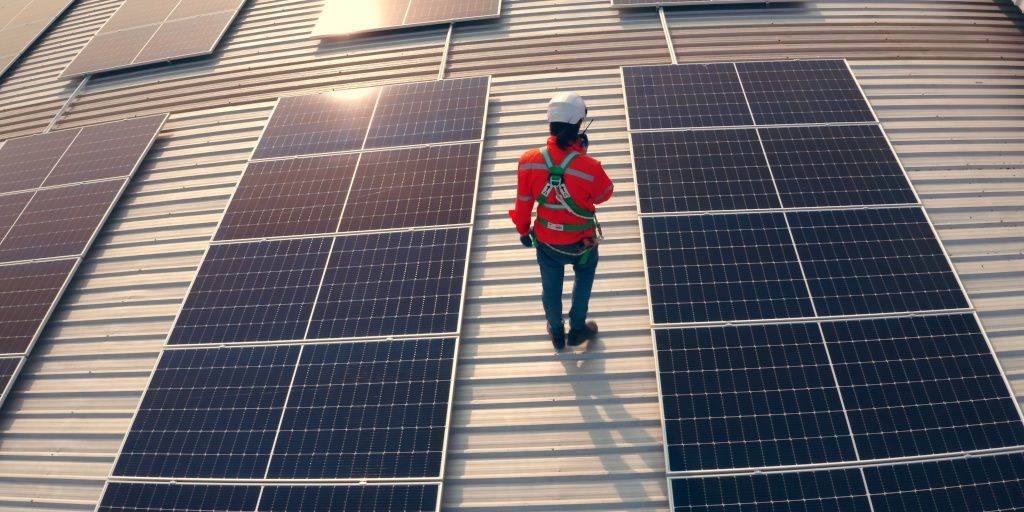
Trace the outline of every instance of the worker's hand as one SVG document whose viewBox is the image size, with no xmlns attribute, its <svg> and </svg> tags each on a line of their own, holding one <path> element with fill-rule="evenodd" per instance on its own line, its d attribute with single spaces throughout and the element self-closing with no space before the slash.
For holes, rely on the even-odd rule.
<svg viewBox="0 0 1024 512">
<path fill-rule="evenodd" d="M 523 235 L 520 237 L 520 241 L 523 246 L 527 248 L 533 247 L 533 244 L 532 239 L 530 235 Z"/>
<path fill-rule="evenodd" d="M 579 140 L 581 145 L 585 150 L 590 148 L 589 147 L 589 138 L 587 134 L 582 132 L 579 136 Z"/>
</svg>

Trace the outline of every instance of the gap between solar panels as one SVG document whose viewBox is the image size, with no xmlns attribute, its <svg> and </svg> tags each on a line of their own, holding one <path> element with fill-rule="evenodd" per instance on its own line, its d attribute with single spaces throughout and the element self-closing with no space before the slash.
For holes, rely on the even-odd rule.
<svg viewBox="0 0 1024 512">
<path fill-rule="evenodd" d="M 793 501 L 792 511 L 809 502 L 828 504 L 827 510 L 894 509 L 893 493 L 920 498 L 930 492 L 921 482 L 937 478 L 966 454 L 980 455 L 970 487 L 1009 485 L 987 470 L 1007 466 L 1024 476 L 1024 458 L 1000 453 L 1024 451 L 1024 416 L 969 299 L 898 158 L 845 60 L 819 60 L 624 67 L 622 72 L 656 354 L 656 368 L 673 507 L 687 510 Z M 904 465 L 908 469 L 885 473 L 877 464 Z"/>
<path fill-rule="evenodd" d="M 274 108 L 178 314 L 108 480 L 99 510 L 139 507 L 158 511 L 199 504 L 218 509 L 229 504 L 241 510 L 295 510 L 294 503 L 317 503 L 321 510 L 336 510 L 339 502 L 435 511 L 439 506 L 461 320 L 490 86 L 489 76 L 382 86 L 281 98 Z"/>
<path fill-rule="evenodd" d="M 360 0 L 327 0 L 310 37 L 322 39 L 363 33 L 495 18 L 500 16 L 501 0 L 381 0 L 374 2 L 368 2 Z"/>
</svg>

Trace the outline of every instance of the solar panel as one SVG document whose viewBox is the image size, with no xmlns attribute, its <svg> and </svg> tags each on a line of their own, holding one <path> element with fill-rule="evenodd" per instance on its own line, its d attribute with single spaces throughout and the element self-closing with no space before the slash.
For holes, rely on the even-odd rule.
<svg viewBox="0 0 1024 512">
<path fill-rule="evenodd" d="M 0 196 L 0 241 L 13 225 L 33 195 L 31 191 Z"/>
<path fill-rule="evenodd" d="M 303 350 L 268 473 L 268 478 L 293 479 L 440 478 L 456 340 L 449 339 L 396 340 L 306 346 Z"/>
<path fill-rule="evenodd" d="M 762 473 L 732 476 L 670 479 L 673 510 L 677 512 L 719 512 L 723 511 L 766 512 L 871 512 L 865 487 L 859 469 L 824 469 L 823 470 L 776 473 Z"/>
<path fill-rule="evenodd" d="M 76 266 L 76 259 L 17 264 L 0 266 L 0 354 L 20 354 L 28 351 L 45 321 L 49 316 L 55 302 Z"/>
<path fill-rule="evenodd" d="M 822 324 L 860 455 L 864 460 L 978 450 L 1024 445 L 1024 425 L 993 356 L 972 314 L 847 321 Z"/>
<path fill-rule="evenodd" d="M 331 245 L 331 238 L 306 238 L 217 245 L 211 246 L 194 282 L 169 338 L 168 344 L 212 343 L 303 339 Z"/>
<path fill-rule="evenodd" d="M 664 65 L 628 67 L 622 68 L 625 95 L 628 108 L 628 121 L 630 130 L 747 125 L 753 124 L 751 117 L 735 67 L 730 64 L 717 64 Z"/>
<path fill-rule="evenodd" d="M 489 76 L 390 85 L 383 88 L 365 143 L 365 148 L 377 148 L 481 139 L 489 89 Z"/>
<path fill-rule="evenodd" d="M 812 126 L 785 128 L 765 128 L 759 130 L 776 183 L 785 206 L 797 208 L 854 205 L 916 203 L 917 199 L 904 173 L 880 128 L 875 125 L 840 125 L 836 126 Z"/>
<path fill-rule="evenodd" d="M 1024 510 L 1024 454 L 1018 452 L 1010 454 L 970 457 L 948 460 L 866 467 L 864 473 L 872 498 L 874 512 L 926 512 L 939 510 L 956 511 L 983 511 L 987 512 Z"/>
<path fill-rule="evenodd" d="M 81 130 L 75 129 L 23 137 L 6 141 L 0 149 L 0 193 L 38 188 L 44 181 L 54 166 Z"/>
<path fill-rule="evenodd" d="M 416 26 L 499 17 L 501 0 L 446 0 L 441 2 L 434 0 L 380 0 L 370 4 L 349 0 L 328 0 L 313 31 L 313 37 L 327 37 Z"/>
<path fill-rule="evenodd" d="M 637 8 L 641 7 L 672 6 L 688 6 L 693 5 L 726 4 L 748 3 L 751 4 L 764 4 L 771 3 L 771 0 L 766 1 L 744 0 L 611 0 L 612 7 L 619 8 Z"/>
<path fill-rule="evenodd" d="M 24 357 L 8 357 L 6 358 L 0 358 L 0 405 L 2 405 L 6 398 L 21 366 Z"/>
<path fill-rule="evenodd" d="M 256 510 L 261 488 L 257 486 L 229 485 L 204 485 L 173 483 L 139 483 L 111 482 L 107 485 L 97 512 L 137 512 L 141 511 L 160 512 L 251 512 Z"/>
<path fill-rule="evenodd" d="M 130 428 L 112 474 L 118 476 L 185 478 L 263 478 L 300 350 L 299 345 L 220 348 L 164 351 Z"/>
<path fill-rule="evenodd" d="M 46 30 L 71 4 L 71 0 L 35 0 L 37 1 L 5 2 L 0 11 L 0 41 L 2 45 L 0 61 L 0 75 L 6 72 L 9 68 L 26 49 L 43 34 Z"/>
<path fill-rule="evenodd" d="M 811 323 L 655 330 L 659 373 L 670 471 L 766 467 L 857 460 L 826 350 L 817 325 Z"/>
<path fill-rule="evenodd" d="M 405 25 L 420 25 L 447 22 L 457 20 L 480 19 L 499 16 L 500 10 L 500 0 L 447 0 L 440 2 L 433 0 L 412 0 L 407 13 L 405 21 Z"/>
<path fill-rule="evenodd" d="M 170 20 L 177 20 L 225 11 L 237 11 L 246 0 L 181 0 L 177 5 L 169 16 Z"/>
<path fill-rule="evenodd" d="M 358 159 L 358 153 L 255 162 L 249 164 L 228 207 L 216 236 L 217 240 L 239 239 L 335 232 Z"/>
<path fill-rule="evenodd" d="M 142 159 L 149 150 L 168 116 L 162 114 L 85 127 L 56 165 L 43 185 L 49 187 L 77 182 L 129 176 L 133 174 Z"/>
<path fill-rule="evenodd" d="M 253 155 L 254 159 L 354 150 L 362 147 L 379 93 L 379 88 L 360 89 L 282 98 L 277 106 Z"/>
<path fill-rule="evenodd" d="M 265 486 L 258 512 L 289 512 L 301 510 L 305 512 L 370 511 L 432 512 L 437 510 L 440 484 L 382 484 L 380 485 L 351 485 Z"/>
<path fill-rule="evenodd" d="M 138 54 L 132 62 L 133 65 L 168 61 L 188 57 L 208 54 L 212 52 L 236 15 L 235 9 L 207 14 L 190 18 L 165 21 L 154 34 L 152 38 Z"/>
<path fill-rule="evenodd" d="M 794 249 L 782 214 L 737 214 L 642 218 L 646 262 L 654 324 L 776 318 L 809 317 L 813 312 Z"/>
<path fill-rule="evenodd" d="M 443 333 L 453 333 L 458 330 L 470 228 L 445 229 L 342 236 L 336 239 L 308 336 L 315 339 Z"/>
<path fill-rule="evenodd" d="M 0 244 L 0 262 L 78 255 L 83 254 L 126 183 L 124 179 L 118 180 L 89 183 L 37 191 L 17 221 Z"/>
<path fill-rule="evenodd" d="M 471 223 L 477 185 L 477 173 L 483 144 L 477 142 L 464 144 L 420 147 L 382 151 L 367 152 L 362 155 L 352 188 L 349 193 L 339 231 L 373 230 L 408 227 Z"/>
<path fill-rule="evenodd" d="M 736 64 L 754 118 L 758 125 L 851 122 L 874 122 L 875 118 L 852 74 L 843 60 L 810 60 L 799 61 L 740 62 Z"/>
<path fill-rule="evenodd" d="M 631 138 L 641 213 L 648 213 L 779 208 L 780 203 L 755 129 L 736 130 L 705 130 L 632 133 Z"/>
<path fill-rule="evenodd" d="M 126 0 L 102 28 L 102 33 L 108 33 L 125 29 L 141 27 L 147 25 L 157 25 L 163 22 L 176 6 L 177 2 L 173 0 L 169 1 L 148 1 Z"/>
<path fill-rule="evenodd" d="M 135 57 L 145 46 L 159 28 L 159 25 L 148 25 L 109 32 L 102 32 L 93 37 L 65 69 L 60 77 L 65 78 L 130 66 Z"/>
<path fill-rule="evenodd" d="M 823 316 L 968 308 L 966 299 L 949 263 L 922 210 L 918 208 L 894 209 L 867 209 L 832 211 L 791 212 L 787 214 L 818 313 Z"/>
</svg>

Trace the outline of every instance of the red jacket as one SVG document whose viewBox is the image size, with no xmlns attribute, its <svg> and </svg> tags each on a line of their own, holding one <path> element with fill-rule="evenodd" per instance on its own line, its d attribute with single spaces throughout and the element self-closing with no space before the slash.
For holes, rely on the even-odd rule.
<svg viewBox="0 0 1024 512">
<path fill-rule="evenodd" d="M 604 202 L 612 197 L 614 187 L 603 168 L 600 162 L 586 155 L 586 150 L 578 143 L 566 150 L 560 149 L 555 142 L 556 138 L 552 135 L 547 141 L 548 151 L 554 164 L 558 166 L 569 152 L 576 151 L 580 153 L 570 164 L 564 176 L 565 183 L 572 198 L 580 207 L 593 211 L 596 205 Z M 528 235 L 531 225 L 531 214 L 538 197 L 547 183 L 549 174 L 539 149 L 532 149 L 525 152 L 519 159 L 517 196 L 514 209 L 509 212 L 520 235 Z M 572 231 L 556 231 L 537 223 L 533 226 L 538 240 L 545 243 L 558 245 L 573 244 L 585 238 L 594 236 L 594 230 Z M 584 220 L 563 209 L 552 192 L 545 207 L 538 207 L 537 215 L 550 223 L 561 224 L 583 224 Z"/>
</svg>

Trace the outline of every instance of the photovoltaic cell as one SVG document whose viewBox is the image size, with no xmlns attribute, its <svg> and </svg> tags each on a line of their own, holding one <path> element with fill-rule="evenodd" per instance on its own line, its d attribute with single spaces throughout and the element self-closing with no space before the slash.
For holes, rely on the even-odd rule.
<svg viewBox="0 0 1024 512">
<path fill-rule="evenodd" d="M 303 338 L 331 244 L 331 238 L 308 238 L 219 245 L 211 246 L 194 282 L 169 339 L 168 344 L 184 344 L 284 340 L 297 340 Z"/>
<path fill-rule="evenodd" d="M 787 214 L 818 313 L 823 316 L 967 308 L 968 304 L 960 286 L 922 210 L 917 208 L 792 212 Z"/>
<path fill-rule="evenodd" d="M 875 512 L 904 512 L 961 511 L 991 512 L 1024 510 L 1024 453 L 1010 454 L 881 466 L 865 468 L 864 472 Z"/>
<path fill-rule="evenodd" d="M 49 313 L 75 266 L 75 259 L 69 259 L 0 266 L 0 354 L 16 354 L 26 352 Z"/>
<path fill-rule="evenodd" d="M 296 512 L 376 511 L 431 512 L 436 511 L 440 484 L 396 484 L 391 485 L 275 486 L 265 486 L 260 504 L 259 512 Z"/>
<path fill-rule="evenodd" d="M 450 389 L 453 375 L 455 339 L 397 340 L 305 346 L 302 354 L 271 463 L 269 477 L 287 479 L 333 479 L 420 478 L 440 477 Z M 365 508 L 342 508 L 346 510 L 369 510 Z"/>
<path fill-rule="evenodd" d="M 47 187 L 78 182 L 129 176 L 133 173 L 144 155 L 148 152 L 153 141 L 166 119 L 166 115 L 162 114 L 85 127 L 56 165 L 43 185 Z"/>
<path fill-rule="evenodd" d="M 405 25 L 419 25 L 463 19 L 471 19 L 489 17 L 498 17 L 500 8 L 500 0 L 446 0 L 438 2 L 437 0 L 412 0 L 405 21 Z"/>
<path fill-rule="evenodd" d="M 158 365 L 127 436 L 113 473 L 118 476 L 181 478 L 263 478 L 300 348 L 292 345 L 165 351 Z"/>
<path fill-rule="evenodd" d="M 217 240 L 239 239 L 335 232 L 358 159 L 358 154 L 333 155 L 253 162 L 249 164 L 233 197 L 216 236 Z"/>
<path fill-rule="evenodd" d="M 59 131 L 7 140 L 0 149 L 0 193 L 31 189 L 41 185 L 54 166 L 78 134 L 80 129 Z"/>
<path fill-rule="evenodd" d="M 379 87 L 282 98 L 279 103 L 253 155 L 254 159 L 354 150 L 362 147 L 379 93 Z"/>
<path fill-rule="evenodd" d="M 734 64 L 715 64 L 666 65 L 627 67 L 622 69 L 630 130 L 747 125 L 753 124 Z"/>
<path fill-rule="evenodd" d="M 343 236 L 337 238 L 311 324 L 309 337 L 317 339 L 457 332 L 469 236 L 469 228 L 446 229 Z"/>
<path fill-rule="evenodd" d="M 156 512 L 251 512 L 255 510 L 259 500 L 260 486 L 228 485 L 202 485 L 171 483 L 138 483 L 110 482 L 107 486 L 98 509 L 99 512 L 139 512 L 143 511 Z"/>
<path fill-rule="evenodd" d="M 635 132 L 631 136 L 641 213 L 777 208 L 781 206 L 756 133 L 753 129 L 650 132 Z"/>
<path fill-rule="evenodd" d="M 776 124 L 797 124 L 851 122 L 874 122 L 875 118 L 845 62 L 841 60 L 819 60 L 793 61 L 744 62 L 736 64 L 754 119 L 759 125 Z"/>
<path fill-rule="evenodd" d="M 670 471 L 683 471 L 737 468 L 751 468 L 857 460 L 826 351 L 817 324 L 792 324 L 655 330 Z"/>
<path fill-rule="evenodd" d="M 779 192 L 786 207 L 814 207 L 881 204 L 917 203 L 916 198 L 904 173 L 879 127 L 874 125 L 840 125 L 836 126 L 810 126 L 786 128 L 766 128 L 759 129 Z"/>
<path fill-rule="evenodd" d="M 487 76 L 392 85 L 384 87 L 371 124 L 365 148 L 377 148 L 470 140 L 476 140 L 482 138 L 484 117 L 487 103 L 489 82 Z"/>
<path fill-rule="evenodd" d="M 465 224 L 471 222 L 477 184 L 477 173 L 482 145 L 478 142 L 465 144 L 421 147 L 363 153 L 354 183 L 348 197 L 340 225 L 340 231 L 352 231 L 452 224 Z"/>
<path fill-rule="evenodd" d="M 972 314 L 831 322 L 822 324 L 861 458 L 885 458 L 971 451 L 1019 445 L 1024 445 L 1024 425 L 995 360 Z"/>
<path fill-rule="evenodd" d="M 670 479 L 674 511 L 681 512 L 871 512 L 865 487 L 860 473 L 856 468 L 778 473 L 767 473 L 733 476 Z"/>
<path fill-rule="evenodd" d="M 737 214 L 642 218 L 653 318 L 655 323 L 676 323 L 776 318 L 809 317 L 813 312 L 794 249 L 781 214 Z"/>
</svg>

